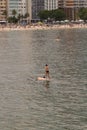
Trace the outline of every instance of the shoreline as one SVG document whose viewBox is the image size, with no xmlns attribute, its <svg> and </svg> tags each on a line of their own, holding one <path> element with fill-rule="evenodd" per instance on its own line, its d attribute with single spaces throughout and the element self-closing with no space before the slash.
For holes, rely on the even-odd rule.
<svg viewBox="0 0 87 130">
<path fill-rule="evenodd" d="M 24 26 L 25 27 L 21 26 L 3 26 L 5 27 L 1 26 L 0 28 L 0 32 L 3 31 L 12 31 L 16 30 L 17 31 L 21 31 L 26 30 L 24 31 L 29 30 L 42 30 L 55 29 L 79 29 L 83 28 L 81 29 L 87 28 L 87 25 L 85 24 L 74 24 L 72 25 L 47 25 L 49 26 L 45 25 L 38 25 Z"/>
</svg>

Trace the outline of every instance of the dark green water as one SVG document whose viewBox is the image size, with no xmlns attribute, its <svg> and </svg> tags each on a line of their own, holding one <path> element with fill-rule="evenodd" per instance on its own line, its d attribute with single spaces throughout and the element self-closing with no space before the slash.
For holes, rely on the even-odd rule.
<svg viewBox="0 0 87 130">
<path fill-rule="evenodd" d="M 87 130 L 87 29 L 63 29 L 61 30 L 48 30 L 26 31 L 18 31 L 4 32 L 0 32 L 0 130 Z M 44 81 L 38 81 L 36 80 L 38 76 L 44 76 L 44 68 L 45 64 L 48 64 L 50 69 L 50 74 L 51 78 L 50 82 Z M 58 36 L 60 40 L 56 40 Z"/>
</svg>

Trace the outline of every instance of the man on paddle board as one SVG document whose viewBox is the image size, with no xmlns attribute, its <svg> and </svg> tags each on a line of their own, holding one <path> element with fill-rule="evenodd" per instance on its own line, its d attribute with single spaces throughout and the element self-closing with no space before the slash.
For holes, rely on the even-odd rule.
<svg viewBox="0 0 87 130">
<path fill-rule="evenodd" d="M 43 80 L 50 81 L 49 70 L 49 68 L 47 64 L 45 66 L 45 76 L 36 78 L 39 80 Z"/>
<path fill-rule="evenodd" d="M 50 78 L 49 73 L 49 68 L 47 64 L 45 66 L 45 76 L 49 78 Z"/>
</svg>

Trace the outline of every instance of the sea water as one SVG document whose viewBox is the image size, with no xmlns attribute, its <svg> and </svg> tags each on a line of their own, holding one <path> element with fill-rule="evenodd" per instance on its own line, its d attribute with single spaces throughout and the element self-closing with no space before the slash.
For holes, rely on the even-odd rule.
<svg viewBox="0 0 87 130">
<path fill-rule="evenodd" d="M 40 30 L 20 31 L 16 31 L 0 32 L 0 130 L 87 130 L 87 29 L 60 29 L 56 30 Z M 43 76 L 45 72 L 44 67 L 47 63 L 49 66 L 51 81 L 37 81 L 37 77 Z"/>
</svg>

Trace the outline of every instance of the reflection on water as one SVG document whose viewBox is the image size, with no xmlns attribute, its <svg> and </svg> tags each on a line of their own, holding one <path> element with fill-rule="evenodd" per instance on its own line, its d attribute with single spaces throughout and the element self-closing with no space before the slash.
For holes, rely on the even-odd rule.
<svg viewBox="0 0 87 130">
<path fill-rule="evenodd" d="M 48 88 L 49 88 L 49 82 L 51 81 L 46 81 L 45 83 L 45 87 Z"/>
<path fill-rule="evenodd" d="M 0 32 L 0 104 L 0 130 L 59 130 L 87 130 L 87 29 L 70 29 L 64 30 L 45 30 L 23 31 Z M 44 68 L 45 64 L 49 64 L 51 80 L 49 81 L 37 81 L 37 77 L 44 75 Z M 58 36 L 61 40 L 55 40 Z"/>
<path fill-rule="evenodd" d="M 46 92 L 47 91 L 48 91 L 50 83 L 50 81 L 45 81 L 44 84 Z"/>
</svg>

